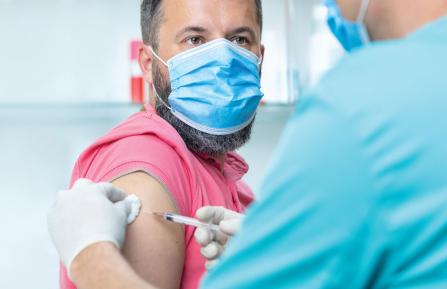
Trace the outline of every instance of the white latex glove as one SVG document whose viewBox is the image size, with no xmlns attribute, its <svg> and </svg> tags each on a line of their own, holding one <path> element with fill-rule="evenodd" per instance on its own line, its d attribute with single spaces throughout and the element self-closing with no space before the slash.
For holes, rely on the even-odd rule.
<svg viewBox="0 0 447 289">
<path fill-rule="evenodd" d="M 58 192 L 57 198 L 54 207 L 50 209 L 48 216 L 48 228 L 54 244 L 65 267 L 70 277 L 70 268 L 73 261 L 78 254 L 86 248 L 91 245 L 98 242 L 112 242 L 120 249 L 124 241 L 127 225 L 133 222 L 138 216 L 141 205 L 139 199 L 135 196 L 129 196 L 109 183 L 94 183 L 89 180 L 83 179 L 79 179 L 75 184 L 72 189 Z"/>
<path fill-rule="evenodd" d="M 237 233 L 239 229 L 244 215 L 238 213 L 227 209 L 223 207 L 215 207 L 209 206 L 198 209 L 195 216 L 201 221 L 205 223 L 210 223 L 219 225 L 221 231 L 217 233 L 203 227 L 196 228 L 195 237 L 198 243 L 202 246 L 201 253 L 207 260 L 205 265 L 207 270 L 213 267 L 224 250 L 227 242 L 229 238 Z"/>
</svg>

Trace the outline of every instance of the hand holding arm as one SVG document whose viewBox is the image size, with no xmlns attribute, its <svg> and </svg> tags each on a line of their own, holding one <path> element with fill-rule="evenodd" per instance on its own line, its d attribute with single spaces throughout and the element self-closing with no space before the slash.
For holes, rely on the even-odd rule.
<svg viewBox="0 0 447 289">
<path fill-rule="evenodd" d="M 109 183 L 100 183 L 96 184 L 86 179 L 79 179 L 72 189 L 59 192 L 54 206 L 50 211 L 48 215 L 48 228 L 54 244 L 59 254 L 62 261 L 70 274 L 71 265 L 76 256 L 87 247 L 98 242 L 109 242 L 120 248 L 123 244 L 127 225 L 133 222 L 139 213 L 139 199 L 129 196 Z"/>
</svg>

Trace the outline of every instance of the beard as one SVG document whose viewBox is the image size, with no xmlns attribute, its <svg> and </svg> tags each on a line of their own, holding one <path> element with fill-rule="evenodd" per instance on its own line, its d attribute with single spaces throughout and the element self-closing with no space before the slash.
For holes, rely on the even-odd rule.
<svg viewBox="0 0 447 289">
<path fill-rule="evenodd" d="M 254 119 L 248 126 L 237 132 L 227 135 L 212 135 L 196 129 L 186 124 L 174 116 L 170 110 L 156 96 L 156 113 L 174 127 L 190 150 L 197 153 L 216 157 L 238 149 L 248 142 L 250 139 Z M 153 63 L 154 78 L 154 86 L 160 98 L 168 105 L 168 98 L 171 92 L 171 86 L 168 80 L 163 75 L 158 64 L 158 61 Z"/>
</svg>

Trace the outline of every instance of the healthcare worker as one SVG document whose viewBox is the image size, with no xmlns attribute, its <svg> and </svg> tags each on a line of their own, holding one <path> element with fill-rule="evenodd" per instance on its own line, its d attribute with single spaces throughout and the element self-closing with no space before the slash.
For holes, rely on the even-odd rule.
<svg viewBox="0 0 447 289">
<path fill-rule="evenodd" d="M 218 263 L 207 275 L 201 288 L 417 288 L 447 288 L 447 152 L 445 126 L 447 122 L 447 0 L 328 0 L 330 28 L 346 50 L 352 52 L 323 78 L 320 84 L 302 97 L 284 135 L 256 203 L 249 210 L 238 233 L 231 241 Z M 109 188 L 104 191 L 104 185 L 92 184 L 60 193 L 57 203 L 49 215 L 49 230 L 61 255 L 77 255 L 71 267 L 71 275 L 81 288 L 153 288 L 141 280 L 122 258 L 117 247 L 104 241 L 115 243 L 124 230 L 127 216 L 122 195 Z M 226 219 L 234 224 L 241 218 L 218 208 L 207 207 L 197 213 L 200 218 Z M 88 222 L 91 229 L 87 233 L 81 229 L 65 232 L 63 226 L 81 227 Z M 87 248 L 81 246 L 87 239 L 97 242 Z M 89 208 L 81 217 L 75 214 L 85 211 L 84 206 Z"/>
</svg>

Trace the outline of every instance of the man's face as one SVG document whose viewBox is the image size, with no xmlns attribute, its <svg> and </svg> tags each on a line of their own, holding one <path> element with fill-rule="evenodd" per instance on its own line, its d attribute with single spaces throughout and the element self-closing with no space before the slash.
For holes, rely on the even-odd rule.
<svg viewBox="0 0 447 289">
<path fill-rule="evenodd" d="M 166 61 L 179 53 L 199 46 L 216 39 L 224 38 L 252 52 L 262 58 L 265 50 L 261 44 L 261 29 L 257 16 L 257 9 L 255 0 L 165 0 L 161 3 L 163 15 L 159 30 L 159 37 L 157 54 Z M 248 141 L 251 133 L 251 125 L 239 132 L 225 136 L 216 136 L 207 134 L 190 127 L 174 117 L 168 109 L 162 105 L 160 101 L 157 99 L 152 101 L 161 117 L 168 121 L 180 134 L 189 148 L 197 152 L 213 155 L 220 155 L 238 148 Z M 153 84 L 158 94 L 167 104 L 170 91 L 169 73 L 167 67 L 155 59 L 149 48 L 145 47 L 140 56 L 140 61 L 146 81 L 151 85 Z"/>
<path fill-rule="evenodd" d="M 181 52 L 193 48 L 210 41 L 220 38 L 225 38 L 247 49 L 260 56 L 261 50 L 261 30 L 259 26 L 256 11 L 256 5 L 254 0 L 164 0 L 162 3 L 164 14 L 164 20 L 160 26 L 159 35 L 159 55 L 166 60 L 171 58 Z"/>
</svg>

